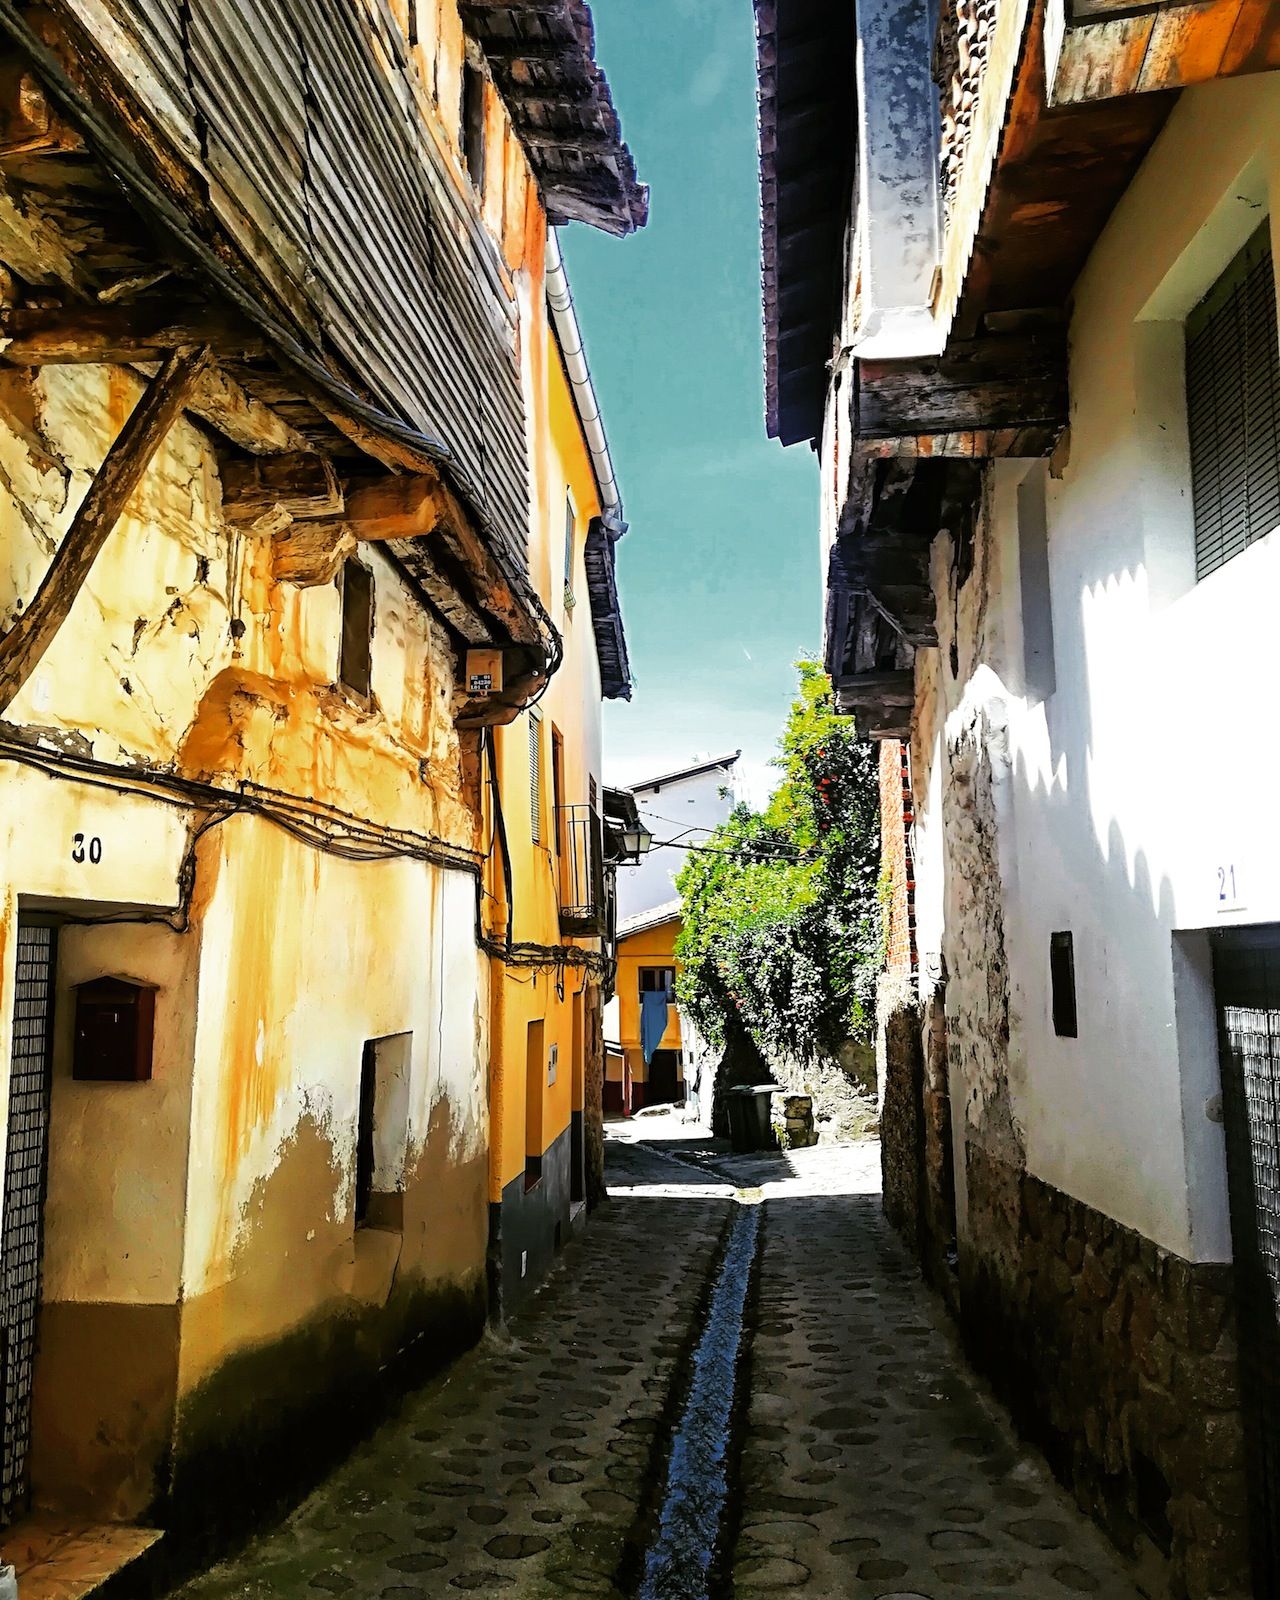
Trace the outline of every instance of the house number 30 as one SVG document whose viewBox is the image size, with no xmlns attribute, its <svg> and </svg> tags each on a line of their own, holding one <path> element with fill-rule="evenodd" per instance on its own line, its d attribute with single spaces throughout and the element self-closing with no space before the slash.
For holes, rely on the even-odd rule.
<svg viewBox="0 0 1280 1600">
<path fill-rule="evenodd" d="M 73 837 L 72 860 L 78 864 L 87 861 L 95 865 L 101 862 L 102 856 L 102 842 L 99 836 L 86 837 L 84 833 L 76 832 Z"/>
</svg>

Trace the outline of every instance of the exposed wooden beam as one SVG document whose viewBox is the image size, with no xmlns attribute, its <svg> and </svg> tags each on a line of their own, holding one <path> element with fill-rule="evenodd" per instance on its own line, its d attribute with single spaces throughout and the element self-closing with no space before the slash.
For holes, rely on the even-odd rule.
<svg viewBox="0 0 1280 1600">
<path fill-rule="evenodd" d="M 939 357 L 917 361 L 858 361 L 854 406 L 854 430 L 860 440 L 914 440 L 912 454 L 972 454 L 996 432 L 1005 431 L 1013 444 L 1021 431 L 1034 428 L 1060 430 L 1068 421 L 1066 342 L 1056 333 L 1047 335 L 989 337 L 955 343 Z M 968 448 L 947 448 L 953 437 Z"/>
<path fill-rule="evenodd" d="M 33 154 L 50 155 L 82 152 L 85 147 L 81 135 L 54 112 L 39 81 L 20 58 L 15 56 L 0 62 L 0 161 L 13 156 Z"/>
<path fill-rule="evenodd" d="M 528 128 L 521 130 L 519 137 L 526 146 L 533 149 L 556 149 L 594 155 L 614 153 L 617 147 L 616 140 L 604 133 L 574 126 L 558 127 Z"/>
<path fill-rule="evenodd" d="M 457 581 L 442 571 L 432 556 L 429 541 L 421 539 L 391 541 L 390 547 L 398 562 L 429 603 L 432 609 L 470 646 L 480 646 L 494 643 L 496 630 L 460 593 Z"/>
<path fill-rule="evenodd" d="M 272 576 L 277 581 L 291 583 L 299 587 L 312 587 L 332 583 L 347 556 L 354 553 L 357 543 L 349 527 L 340 518 L 320 521 L 295 521 L 274 535 L 272 543 Z"/>
<path fill-rule="evenodd" d="M 876 698 L 887 704 L 912 705 L 914 701 L 914 668 L 869 671 L 841 676 L 836 679 L 835 688 L 839 694 L 856 698 Z"/>
<path fill-rule="evenodd" d="M 187 411 L 231 443 L 250 453 L 271 455 L 306 451 L 311 448 L 307 440 L 272 407 L 255 398 L 225 372 L 211 365 L 197 379 L 187 403 Z M 159 369 L 158 363 L 134 363 L 135 370 L 149 377 Z"/>
<path fill-rule="evenodd" d="M 481 609 L 500 624 L 518 643 L 539 643 L 539 630 L 490 551 L 475 531 L 461 503 L 437 473 L 418 472 L 386 477 L 348 489 L 346 515 L 358 539 L 373 541 L 408 540 L 437 536 L 470 577 Z"/>
<path fill-rule="evenodd" d="M 162 360 L 172 349 L 195 345 L 208 346 L 221 355 L 243 356 L 262 352 L 266 348 L 260 334 L 221 311 L 203 304 L 184 308 L 167 299 L 95 307 L 73 306 L 45 309 L 18 308 L 0 312 L 0 341 L 6 341 L 0 355 L 11 364 L 27 366 L 106 363 L 125 364 Z"/>
<path fill-rule="evenodd" d="M 440 478 L 421 473 L 387 476 L 351 488 L 347 495 L 347 517 L 359 540 L 371 542 L 420 538 L 435 533 L 446 517 L 454 513 L 456 501 Z"/>
<path fill-rule="evenodd" d="M 291 518 L 313 520 L 342 515 L 345 502 L 331 461 L 324 455 L 308 452 L 223 459 L 220 464 L 223 494 L 223 513 L 227 521 L 239 526 L 280 525 Z"/>
<path fill-rule="evenodd" d="M 66 619 L 98 555 L 159 447 L 183 410 L 196 379 L 210 357 L 209 349 L 205 346 L 174 351 L 139 400 L 110 449 L 63 538 L 31 603 L 0 640 L 0 711 L 6 710 L 33 672 Z"/>
<path fill-rule="evenodd" d="M 1215 79 L 1280 68 L 1280 11 L 1267 0 L 1195 0 L 1191 3 L 1134 4 L 1129 0 L 1050 0 L 1049 13 L 1058 25 L 1048 36 L 1060 41 L 1056 56 L 1050 51 L 1050 105 L 1063 106 L 1182 87 Z"/>
</svg>

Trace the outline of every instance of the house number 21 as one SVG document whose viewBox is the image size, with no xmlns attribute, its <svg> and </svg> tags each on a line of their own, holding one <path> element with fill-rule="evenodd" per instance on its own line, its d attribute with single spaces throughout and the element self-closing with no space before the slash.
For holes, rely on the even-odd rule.
<svg viewBox="0 0 1280 1600">
<path fill-rule="evenodd" d="M 96 866 L 102 860 L 102 842 L 99 836 L 86 837 L 84 833 L 76 832 L 73 837 L 72 860 L 78 864 L 88 861 Z"/>
<path fill-rule="evenodd" d="M 1218 891 L 1217 898 L 1219 911 L 1242 909 L 1241 893 L 1237 883 L 1237 867 L 1233 864 L 1219 865 L 1217 871 Z"/>
</svg>

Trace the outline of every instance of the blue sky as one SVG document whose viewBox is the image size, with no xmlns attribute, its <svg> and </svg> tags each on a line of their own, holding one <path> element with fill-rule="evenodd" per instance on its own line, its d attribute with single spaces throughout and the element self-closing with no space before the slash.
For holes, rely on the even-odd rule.
<svg viewBox="0 0 1280 1600">
<path fill-rule="evenodd" d="M 618 241 L 578 225 L 562 230 L 561 239 L 631 530 L 618 548 L 623 608 L 635 680 L 634 701 L 605 705 L 605 770 L 611 781 L 627 781 L 740 745 L 748 787 L 758 799 L 794 684 L 791 662 L 818 647 L 820 632 L 816 461 L 806 446 L 784 449 L 765 436 L 763 415 L 754 42 L 751 0 L 593 0 L 598 50 L 643 181 L 651 185 L 651 221 L 640 233 Z"/>
</svg>

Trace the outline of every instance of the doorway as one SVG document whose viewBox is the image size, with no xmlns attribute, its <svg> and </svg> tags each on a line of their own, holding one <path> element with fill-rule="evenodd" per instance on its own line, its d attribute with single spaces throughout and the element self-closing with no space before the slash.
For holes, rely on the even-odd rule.
<svg viewBox="0 0 1280 1600">
<path fill-rule="evenodd" d="M 1244 1410 L 1249 1474 L 1249 1504 L 1256 1593 L 1280 1593 L 1280 1323 L 1276 1312 L 1280 1301 L 1280 925 L 1219 931 L 1212 937 L 1213 961 L 1239 1336 L 1241 1394 L 1249 1398 Z"/>
<path fill-rule="evenodd" d="M 0 1254 L 4 1290 L 0 1315 L 0 1381 L 3 1385 L 3 1455 L 0 1464 L 0 1524 L 7 1525 L 28 1508 L 32 1385 L 41 1290 L 51 1077 L 53 1000 L 56 959 L 56 929 L 20 919 L 17 931 L 17 956 Z"/>
<path fill-rule="evenodd" d="M 585 1065 L 584 1006 L 585 988 L 572 995 L 571 1050 L 571 1202 L 580 1202 L 586 1199 L 585 1147 Z"/>
<path fill-rule="evenodd" d="M 525 1139 L 525 1192 L 534 1188 L 541 1181 L 543 1153 L 543 1122 L 545 1071 L 544 1021 L 536 1020 L 528 1023 L 526 1050 Z"/>
<path fill-rule="evenodd" d="M 681 1103 L 684 1097 L 683 1084 L 680 1078 L 680 1052 L 672 1050 L 660 1049 L 655 1051 L 647 1069 L 647 1082 L 645 1100 L 646 1106 Z"/>
</svg>

